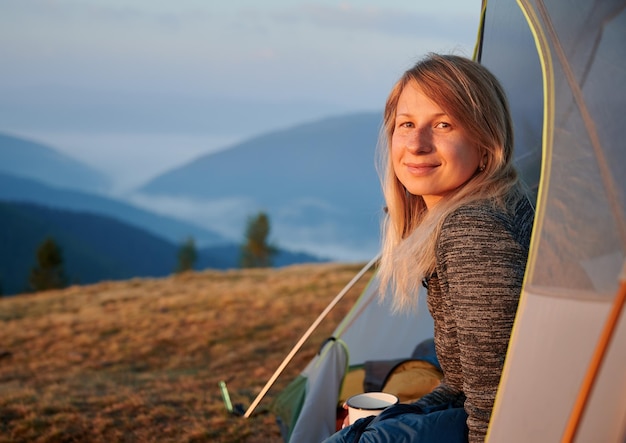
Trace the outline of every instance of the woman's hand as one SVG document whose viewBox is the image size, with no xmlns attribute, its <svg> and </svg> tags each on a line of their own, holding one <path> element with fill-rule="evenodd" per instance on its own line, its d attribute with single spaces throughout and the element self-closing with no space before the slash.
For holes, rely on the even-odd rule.
<svg viewBox="0 0 626 443">
<path fill-rule="evenodd" d="M 349 425 L 349 414 L 347 413 L 348 411 L 348 406 L 346 402 L 344 402 L 342 406 L 342 407 L 346 412 L 346 414 L 343 420 L 342 427 L 342 429 Z"/>
</svg>

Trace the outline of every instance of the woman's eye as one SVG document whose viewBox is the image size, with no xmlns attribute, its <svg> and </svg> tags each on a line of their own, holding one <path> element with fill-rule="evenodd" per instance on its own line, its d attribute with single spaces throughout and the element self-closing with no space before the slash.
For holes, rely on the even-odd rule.
<svg viewBox="0 0 626 443">
<path fill-rule="evenodd" d="M 451 128 L 451 124 L 446 122 L 440 122 L 435 125 L 436 128 L 445 129 Z"/>
<path fill-rule="evenodd" d="M 411 122 L 400 122 L 399 127 L 407 128 L 411 128 L 414 127 L 413 123 Z"/>
</svg>

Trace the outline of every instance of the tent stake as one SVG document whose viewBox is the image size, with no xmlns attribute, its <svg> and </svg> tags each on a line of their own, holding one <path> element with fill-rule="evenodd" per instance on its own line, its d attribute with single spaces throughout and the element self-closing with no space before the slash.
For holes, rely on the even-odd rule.
<svg viewBox="0 0 626 443">
<path fill-rule="evenodd" d="M 282 372 L 312 333 L 333 308 L 354 285 L 380 258 L 380 253 L 363 267 L 344 288 L 340 291 L 299 340 L 260 392 L 244 414 L 244 418 L 249 418 L 260 402 Z"/>
</svg>

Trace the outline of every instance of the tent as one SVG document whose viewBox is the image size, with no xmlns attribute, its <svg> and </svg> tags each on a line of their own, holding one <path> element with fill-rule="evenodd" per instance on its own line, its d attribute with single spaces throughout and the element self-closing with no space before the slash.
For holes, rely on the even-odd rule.
<svg viewBox="0 0 626 443">
<path fill-rule="evenodd" d="M 626 321 L 623 314 L 626 295 L 626 183 L 624 142 L 618 137 L 625 126 L 626 86 L 626 2 L 622 0 L 594 0 L 567 2 L 556 0 L 484 1 L 475 58 L 499 76 L 510 98 L 516 131 L 516 161 L 526 180 L 537 184 L 537 212 L 525 282 L 487 438 L 488 442 L 626 442 Z M 405 357 L 419 338 L 432 334 L 432 324 L 423 305 L 415 319 L 391 316 L 387 306 L 377 303 L 375 277 L 330 340 L 296 380 L 278 396 L 272 408 L 283 426 L 285 441 L 317 442 L 334 431 L 335 407 L 346 370 L 368 359 Z"/>
<path fill-rule="evenodd" d="M 619 133 L 625 128 L 626 87 L 626 2 L 615 0 L 572 2 L 553 0 L 521 0 L 517 2 L 493 1 L 487 3 L 480 60 L 504 81 L 512 102 L 523 102 L 523 97 L 541 96 L 542 140 L 543 161 L 537 201 L 537 213 L 523 291 L 487 439 L 491 442 L 568 441 L 591 442 L 626 442 L 626 318 L 623 314 L 626 288 L 626 204 L 625 144 Z M 516 120 L 516 131 L 534 130 L 532 122 Z M 529 115 L 530 107 L 516 116 Z"/>
<path fill-rule="evenodd" d="M 327 341 L 316 356 L 305 369 L 275 400 L 271 408 L 278 418 L 285 441 L 298 442 L 319 442 L 336 431 L 336 415 L 339 396 L 346 373 L 351 369 L 362 367 L 367 360 L 389 361 L 402 360 L 410 356 L 415 348 L 420 342 L 433 336 L 433 323 L 425 303 L 425 293 L 420 294 L 420 304 L 415 315 L 392 313 L 389 298 L 380 303 L 376 274 L 374 276 L 349 312 L 332 334 L 332 339 Z"/>
</svg>

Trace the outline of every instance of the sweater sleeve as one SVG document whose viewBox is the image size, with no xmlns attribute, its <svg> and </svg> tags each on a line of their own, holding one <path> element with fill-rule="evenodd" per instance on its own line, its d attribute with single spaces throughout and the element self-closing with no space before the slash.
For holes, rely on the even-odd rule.
<svg viewBox="0 0 626 443">
<path fill-rule="evenodd" d="M 527 255 L 527 248 L 519 244 L 505 218 L 485 208 L 469 207 L 454 212 L 444 222 L 438 244 L 437 255 L 437 273 L 447 311 L 452 318 L 447 319 L 455 328 L 462 381 L 462 390 L 465 395 L 465 409 L 468 414 L 469 442 L 484 441 L 508 346 L 509 339 L 519 300 Z"/>
</svg>

